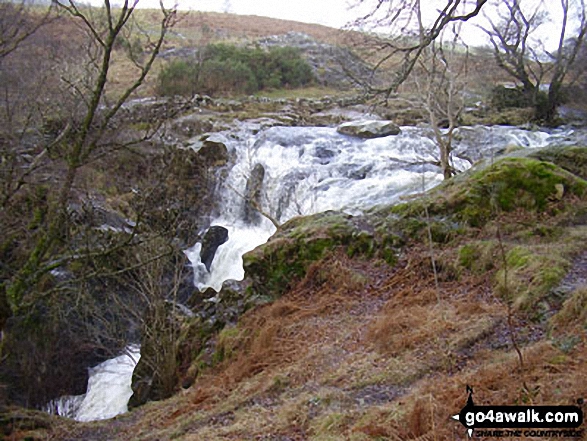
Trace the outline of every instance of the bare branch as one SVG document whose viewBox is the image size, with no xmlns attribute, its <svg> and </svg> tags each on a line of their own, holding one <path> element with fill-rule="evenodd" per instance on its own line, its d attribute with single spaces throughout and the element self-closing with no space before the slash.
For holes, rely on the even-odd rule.
<svg viewBox="0 0 587 441">
<path fill-rule="evenodd" d="M 29 11 L 26 0 L 21 0 L 21 3 L 4 2 L 0 3 L 0 60 L 16 50 L 23 42 L 34 34 L 42 27 L 57 19 L 57 17 L 51 4 L 41 16 L 37 16 Z"/>
</svg>

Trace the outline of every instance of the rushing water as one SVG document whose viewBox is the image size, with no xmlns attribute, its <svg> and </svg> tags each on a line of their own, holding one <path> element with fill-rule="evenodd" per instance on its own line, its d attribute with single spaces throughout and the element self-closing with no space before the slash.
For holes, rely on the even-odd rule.
<svg viewBox="0 0 587 441">
<path fill-rule="evenodd" d="M 133 393 L 131 385 L 133 371 L 140 358 L 140 348 L 136 346 L 129 346 L 124 354 L 104 362 L 89 370 L 89 380 L 86 394 L 77 396 L 65 396 L 51 402 L 47 407 L 48 412 L 71 418 L 80 421 L 91 421 L 111 418 L 127 411 L 128 402 Z"/>
<path fill-rule="evenodd" d="M 241 258 L 245 253 L 266 242 L 276 229 L 273 223 L 261 215 L 254 221 L 247 220 L 244 214 L 246 182 L 256 164 L 262 164 L 265 170 L 261 203 L 263 210 L 282 223 L 295 216 L 311 214 L 333 209 L 355 214 L 375 205 L 396 202 L 400 196 L 432 187 L 443 179 L 439 168 L 433 164 L 437 155 L 430 128 L 403 127 L 400 135 L 367 140 L 340 135 L 333 128 L 297 127 L 275 127 L 258 131 L 255 127 L 243 126 L 240 131 L 215 134 L 210 138 L 224 142 L 236 159 L 226 178 L 220 184 L 218 209 L 209 223 L 228 228 L 229 240 L 218 248 L 209 273 L 200 260 L 201 243 L 197 243 L 185 252 L 194 267 L 194 284 L 201 290 L 210 287 L 219 292 L 225 280 L 241 280 L 245 277 Z M 76 397 L 65 397 L 50 404 L 50 411 L 82 421 L 109 418 L 126 411 L 128 400 L 132 394 L 130 386 L 134 367 L 140 356 L 138 347 L 133 347 L 126 354 L 105 362 L 91 370 L 87 394 Z M 512 147 L 532 148 L 576 142 L 585 135 L 564 129 L 555 132 L 531 131 L 508 127 L 478 127 L 461 128 L 458 132 L 453 156 L 455 169 L 464 170 L 480 159 L 495 156 Z"/>
<path fill-rule="evenodd" d="M 237 159 L 222 185 L 219 204 L 221 208 L 209 224 L 226 227 L 229 232 L 229 240 L 219 247 L 209 273 L 200 260 L 200 243 L 186 251 L 194 269 L 194 283 L 201 290 L 210 287 L 218 292 L 226 280 L 242 280 L 244 276 L 242 265 L 243 254 L 266 242 L 276 229 L 266 217 L 251 225 L 244 217 L 244 197 L 247 179 L 256 164 L 264 165 L 265 173 L 261 203 L 263 210 L 282 223 L 295 216 L 311 214 L 333 209 L 355 214 L 374 205 L 395 202 L 403 195 L 424 190 L 437 185 L 442 179 L 441 171 L 434 163 L 437 157 L 437 149 L 431 129 L 422 127 L 403 127 L 399 135 L 366 140 L 342 135 L 332 128 L 300 127 L 272 127 L 253 135 L 245 128 L 236 136 L 232 133 L 215 134 L 216 139 L 226 144 Z M 464 170 L 480 159 L 495 156 L 513 147 L 531 148 L 542 147 L 555 143 L 563 144 L 576 137 L 573 132 L 563 130 L 553 133 L 498 126 L 492 127 L 477 126 L 461 128 L 457 133 L 453 156 L 454 168 Z"/>
</svg>

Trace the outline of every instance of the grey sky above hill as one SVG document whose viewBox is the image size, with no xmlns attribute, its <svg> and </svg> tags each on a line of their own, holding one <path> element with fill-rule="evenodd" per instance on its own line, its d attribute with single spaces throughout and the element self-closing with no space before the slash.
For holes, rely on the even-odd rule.
<svg viewBox="0 0 587 441">
<path fill-rule="evenodd" d="M 255 15 L 324 25 L 336 28 L 341 28 L 349 24 L 366 12 L 366 8 L 374 2 L 370 0 L 298 0 L 294 1 L 274 0 L 177 0 L 179 5 L 180 9 L 219 12 L 227 12 L 243 15 Z M 466 43 L 470 45 L 486 45 L 488 41 L 483 31 L 472 24 L 467 24 L 462 30 L 462 35 Z M 559 33 L 559 26 L 544 24 L 537 35 L 551 51 L 557 45 Z M 545 2 L 545 0 L 524 0 L 524 6 L 540 7 L 547 11 L 554 22 L 560 21 L 560 4 Z M 423 0 L 430 5 L 424 8 L 424 14 L 432 17 L 440 4 L 446 5 L 446 1 L 432 0 Z M 159 0 L 139 0 L 139 8 L 159 8 Z M 487 4 L 484 8 L 484 13 L 495 17 L 495 5 Z M 103 4 L 103 0 L 87 0 L 92 4 L 98 6 Z M 176 0 L 164 0 L 165 6 L 171 6 Z M 483 24 L 483 17 L 479 16 L 474 22 Z"/>
</svg>

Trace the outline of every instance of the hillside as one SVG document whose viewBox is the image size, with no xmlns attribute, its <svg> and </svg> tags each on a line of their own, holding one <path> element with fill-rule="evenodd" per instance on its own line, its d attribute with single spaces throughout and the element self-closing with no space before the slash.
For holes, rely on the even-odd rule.
<svg viewBox="0 0 587 441">
<path fill-rule="evenodd" d="M 98 440 L 247 440 L 405 440 L 466 439 L 464 427 L 449 418 L 465 406 L 465 385 L 473 386 L 475 402 L 498 405 L 519 403 L 569 405 L 587 394 L 585 316 L 587 182 L 585 148 L 537 150 L 528 158 L 509 158 L 459 177 L 410 202 L 376 209 L 356 219 L 333 212 L 293 220 L 285 224 L 268 243 L 244 257 L 252 292 L 262 293 L 263 300 L 241 317 L 236 325 L 225 327 L 199 361 L 205 367 L 193 385 L 167 400 L 149 403 L 112 421 L 78 424 L 67 421 L 41 422 L 37 439 Z M 12 415 L 25 426 L 35 420 L 16 413 Z M 488 195 L 496 203 L 490 207 L 479 203 Z"/>
<path fill-rule="evenodd" d="M 346 32 L 340 30 L 321 25 L 276 19 L 267 17 L 239 15 L 227 13 L 201 12 L 191 11 L 182 16 L 174 31 L 177 37 L 189 39 L 196 29 L 201 29 L 202 34 L 208 34 L 212 39 L 245 40 L 254 40 L 264 37 L 292 32 L 303 33 L 311 36 L 318 41 L 333 44 L 339 44 Z"/>
<path fill-rule="evenodd" d="M 0 60 L 0 202 L 0 329 L 0 439 L 19 440 L 420 440 L 467 439 L 465 428 L 450 417 L 462 410 L 472 386 L 476 405 L 585 405 L 587 348 L 587 131 L 584 119 L 566 120 L 568 127 L 537 127 L 531 109 L 514 88 L 496 88 L 503 100 L 491 92 L 501 77 L 488 51 L 473 51 L 459 79 L 458 103 L 454 108 L 448 94 L 446 121 L 428 112 L 438 89 L 431 80 L 424 103 L 420 81 L 428 67 L 420 64 L 396 95 L 370 97 L 362 90 L 342 85 L 353 61 L 359 66 L 358 75 L 370 76 L 346 32 L 315 25 L 225 14 L 182 13 L 159 53 L 151 43 L 157 25 L 155 11 L 139 10 L 127 30 L 114 39 L 109 20 L 100 21 L 105 40 L 64 15 L 53 20 Z M 110 380 L 97 395 L 84 394 L 101 364 L 140 344 L 140 356 L 127 371 L 121 400 Z M 196 60 L 200 47 L 215 42 L 254 46 L 256 50 L 230 46 L 230 56 Z M 251 66 L 258 67 L 257 89 L 230 89 L 224 85 Z M 166 94 L 158 84 L 158 75 L 175 62 L 178 88 Z M 313 70 L 307 83 L 285 81 L 288 66 Z M 125 94 L 145 63 L 154 67 L 145 83 Z M 32 409 L 62 409 L 66 415 L 85 421 L 118 416 L 104 421 L 78 422 Z M 453 65 L 463 67 L 464 52 L 450 52 Z M 386 80 L 396 60 L 392 58 L 377 80 Z M 213 79 L 217 88 L 203 89 L 201 78 Z M 281 52 L 280 64 L 266 57 Z M 573 439 L 587 439 L 584 430 Z"/>
</svg>

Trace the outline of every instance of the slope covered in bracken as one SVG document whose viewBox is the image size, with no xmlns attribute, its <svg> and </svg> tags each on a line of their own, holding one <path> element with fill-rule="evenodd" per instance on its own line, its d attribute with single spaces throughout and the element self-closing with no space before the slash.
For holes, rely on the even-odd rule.
<svg viewBox="0 0 587 441">
<path fill-rule="evenodd" d="M 38 439 L 132 440 L 417 440 L 466 439 L 465 429 L 451 418 L 466 402 L 466 385 L 473 386 L 476 404 L 509 405 L 568 405 L 587 395 L 587 352 L 585 328 L 587 324 L 587 183 L 584 179 L 585 147 L 535 153 L 537 159 L 511 158 L 457 178 L 406 204 L 375 209 L 362 217 L 362 229 L 372 232 L 372 248 L 350 253 L 350 243 L 321 241 L 325 248 L 300 265 L 292 246 L 310 246 L 339 228 L 331 220 L 329 230 L 321 217 L 295 219 L 282 227 L 274 239 L 248 256 L 248 260 L 276 259 L 275 249 L 291 265 L 305 268 L 300 277 L 292 276 L 285 292 L 245 312 L 236 325 L 224 329 L 208 349 L 207 367 L 191 387 L 162 402 L 152 402 L 111 421 L 80 424 L 62 420 L 50 422 L 36 432 Z M 382 249 L 392 249 L 395 257 L 383 259 Z M 256 280 L 275 276 L 268 267 Z M 15 419 L 15 424 L 26 424 L 27 418 Z"/>
</svg>

